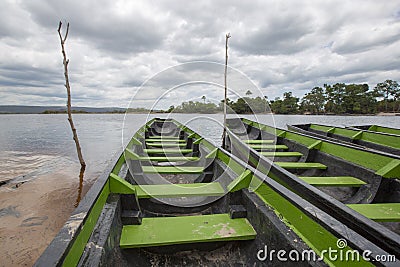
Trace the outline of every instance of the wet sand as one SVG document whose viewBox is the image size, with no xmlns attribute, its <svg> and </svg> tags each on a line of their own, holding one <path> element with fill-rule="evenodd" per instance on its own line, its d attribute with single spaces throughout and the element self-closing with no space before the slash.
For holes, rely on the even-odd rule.
<svg viewBox="0 0 400 267">
<path fill-rule="evenodd" d="M 70 169 L 64 170 L 59 170 L 55 172 L 39 176 L 35 179 L 24 183 L 16 187 L 16 184 L 8 184 L 0 187 L 0 266 L 32 266 L 37 259 L 61 228 L 73 210 L 78 196 L 79 186 L 79 168 L 75 168 L 78 170 L 73 174 Z M 90 186 L 90 183 L 83 182 L 82 196 L 85 194 Z M 75 175 L 76 179 L 72 179 Z"/>
</svg>

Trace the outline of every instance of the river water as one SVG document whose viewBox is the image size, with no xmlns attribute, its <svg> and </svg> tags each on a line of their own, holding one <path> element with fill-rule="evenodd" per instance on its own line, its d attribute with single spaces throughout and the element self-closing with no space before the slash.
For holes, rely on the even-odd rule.
<svg viewBox="0 0 400 267">
<path fill-rule="evenodd" d="M 221 142 L 223 114 L 153 114 L 149 115 L 135 114 L 74 114 L 74 121 L 87 165 L 82 185 L 79 180 L 79 166 L 70 128 L 65 114 L 49 115 L 29 114 L 27 115 L 0 115 L 0 182 L 10 181 L 0 187 L 0 266 L 10 266 L 31 265 L 41 253 L 61 227 L 74 208 L 79 194 L 79 188 L 83 186 L 83 195 L 112 159 L 114 155 L 122 150 L 123 146 L 137 129 L 141 127 L 148 119 L 155 117 L 172 117 L 185 124 L 219 146 Z M 345 126 L 371 124 L 400 128 L 400 116 L 340 116 L 262 115 L 252 116 L 248 115 L 244 117 L 281 128 L 286 128 L 286 124 L 318 123 L 336 126 Z"/>
</svg>

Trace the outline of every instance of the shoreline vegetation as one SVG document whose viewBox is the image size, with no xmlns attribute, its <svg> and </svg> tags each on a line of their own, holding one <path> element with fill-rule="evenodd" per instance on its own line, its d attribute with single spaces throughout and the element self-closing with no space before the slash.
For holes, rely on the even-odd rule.
<svg viewBox="0 0 400 267">
<path fill-rule="evenodd" d="M 261 97 L 252 97 L 252 92 L 248 89 L 245 97 L 241 97 L 234 101 L 227 99 L 228 113 L 245 114 L 283 114 L 294 115 L 296 114 L 305 115 L 395 115 L 400 116 L 400 87 L 397 81 L 389 80 L 384 81 L 386 82 L 378 83 L 371 91 L 368 84 L 351 84 L 337 83 L 332 85 L 324 84 L 323 87 L 314 87 L 301 98 L 295 97 L 291 91 L 285 92 L 282 98 L 278 97 L 271 101 L 267 96 Z M 73 107 L 72 113 L 77 114 L 117 114 L 130 113 L 137 114 L 182 113 L 190 113 L 213 114 L 223 112 L 224 100 L 221 100 L 218 105 L 207 100 L 206 96 L 202 96 L 200 101 L 193 101 L 183 102 L 177 106 L 171 105 L 167 110 L 152 110 L 145 108 L 105 108 Z M 0 114 L 66 114 L 66 107 L 59 106 L 55 107 L 49 106 L 0 106 Z"/>
<path fill-rule="evenodd" d="M 245 115 L 257 114 L 261 114 L 284 115 L 304 115 L 333 116 L 400 116 L 400 111 L 398 112 L 383 112 L 366 114 L 354 113 L 343 113 L 339 114 L 333 113 L 322 113 L 318 114 L 306 113 L 292 113 L 288 114 L 269 112 L 245 113 L 237 113 Z M 34 114 L 41 115 L 47 115 L 66 114 L 66 111 L 51 110 L 47 110 L 40 113 L 30 113 L 8 112 L 10 113 L 4 112 L 0 112 L 0 115 L 30 115 Z M 88 112 L 80 110 L 73 110 L 71 114 L 85 114 L 89 115 L 98 114 L 126 114 L 125 111 L 96 112 Z M 149 110 L 147 111 L 134 111 L 126 112 L 128 114 L 163 114 L 170 113 L 162 110 L 160 111 L 153 111 Z M 217 112 L 174 112 L 177 114 L 223 114 L 223 112 L 219 111 Z M 228 114 L 233 114 L 233 112 L 228 112 Z"/>
</svg>

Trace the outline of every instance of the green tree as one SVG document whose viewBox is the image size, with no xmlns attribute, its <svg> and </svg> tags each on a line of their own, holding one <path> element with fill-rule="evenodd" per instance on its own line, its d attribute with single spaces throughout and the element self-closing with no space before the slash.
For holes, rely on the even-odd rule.
<svg viewBox="0 0 400 267">
<path fill-rule="evenodd" d="M 274 113 L 279 114 L 294 114 L 298 113 L 298 106 L 299 98 L 293 96 L 291 92 L 285 92 L 283 95 L 283 99 L 282 101 L 279 97 L 272 101 L 271 102 L 271 108 Z"/>
<path fill-rule="evenodd" d="M 251 111 L 251 110 L 245 99 L 241 98 L 239 98 L 234 104 L 233 102 L 232 108 L 235 112 L 241 114 L 246 113 L 250 113 Z"/>
<path fill-rule="evenodd" d="M 362 96 L 359 103 L 360 103 L 361 111 L 362 114 L 372 114 L 376 113 L 377 109 L 377 101 L 372 91 L 368 91 L 363 95 Z"/>
<path fill-rule="evenodd" d="M 273 113 L 278 114 L 282 113 L 282 103 L 283 101 L 278 97 L 274 98 L 276 99 L 270 101 L 270 107 Z"/>
<path fill-rule="evenodd" d="M 395 106 L 397 103 L 397 111 L 400 111 L 400 88 L 398 85 L 397 89 L 394 94 L 394 98 Z"/>
<path fill-rule="evenodd" d="M 284 109 L 284 113 L 282 114 L 296 114 L 298 111 L 298 106 L 299 98 L 293 96 L 292 93 L 293 92 L 285 92 L 283 95 L 283 100 L 282 104 Z"/>
<path fill-rule="evenodd" d="M 232 107 L 234 102 L 232 101 L 228 98 L 227 99 L 227 106 L 231 109 L 227 109 L 227 112 L 232 112 Z M 224 100 L 221 100 L 219 104 L 218 109 L 219 111 L 223 111 L 224 107 Z"/>
<path fill-rule="evenodd" d="M 267 103 L 266 99 L 259 96 L 254 98 L 246 97 L 244 99 L 247 103 L 248 107 L 249 106 L 251 114 L 252 113 L 259 113 L 264 112 L 266 111 Z"/>
<path fill-rule="evenodd" d="M 374 91 L 376 97 L 383 97 L 385 105 L 385 112 L 388 112 L 388 102 L 390 97 L 394 98 L 394 103 L 398 100 L 400 92 L 399 84 L 395 81 L 391 80 L 386 80 L 385 82 L 379 83 L 375 86 Z M 394 111 L 395 107 L 395 103 L 392 110 Z"/>
<path fill-rule="evenodd" d="M 368 84 L 347 84 L 349 85 L 345 85 L 345 92 L 344 92 L 342 100 L 343 100 L 342 105 L 343 109 L 345 113 L 353 114 L 357 114 L 364 113 L 365 109 L 363 110 L 362 102 L 366 103 L 365 98 L 367 97 L 366 93 L 368 92 L 369 88 Z"/>
<path fill-rule="evenodd" d="M 218 108 L 216 104 L 212 103 L 204 103 L 196 101 L 187 101 L 189 102 L 184 102 L 180 105 L 175 108 L 174 112 L 183 113 L 214 113 L 218 111 Z"/>
<path fill-rule="evenodd" d="M 175 108 L 174 104 L 173 106 L 172 104 L 167 111 L 167 113 L 171 113 Z"/>
<path fill-rule="evenodd" d="M 337 83 L 333 85 L 324 84 L 324 86 L 326 94 L 326 101 L 325 108 L 326 112 L 334 113 L 337 114 L 341 114 L 345 112 L 345 109 L 343 105 L 343 100 L 345 93 L 345 84 L 343 83 Z"/>
<path fill-rule="evenodd" d="M 323 112 L 326 99 L 324 89 L 320 87 L 314 87 L 312 90 L 303 97 L 300 105 L 302 112 L 307 111 L 317 115 Z"/>
</svg>

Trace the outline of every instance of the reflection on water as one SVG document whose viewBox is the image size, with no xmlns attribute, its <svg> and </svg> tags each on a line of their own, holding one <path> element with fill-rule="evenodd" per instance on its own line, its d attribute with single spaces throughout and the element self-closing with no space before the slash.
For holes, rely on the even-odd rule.
<svg viewBox="0 0 400 267">
<path fill-rule="evenodd" d="M 78 207 L 78 206 L 80 202 L 82 197 L 83 185 L 84 178 L 85 166 L 81 166 L 80 172 L 79 175 L 79 182 L 78 193 L 77 198 L 74 205 L 75 208 Z"/>
</svg>

